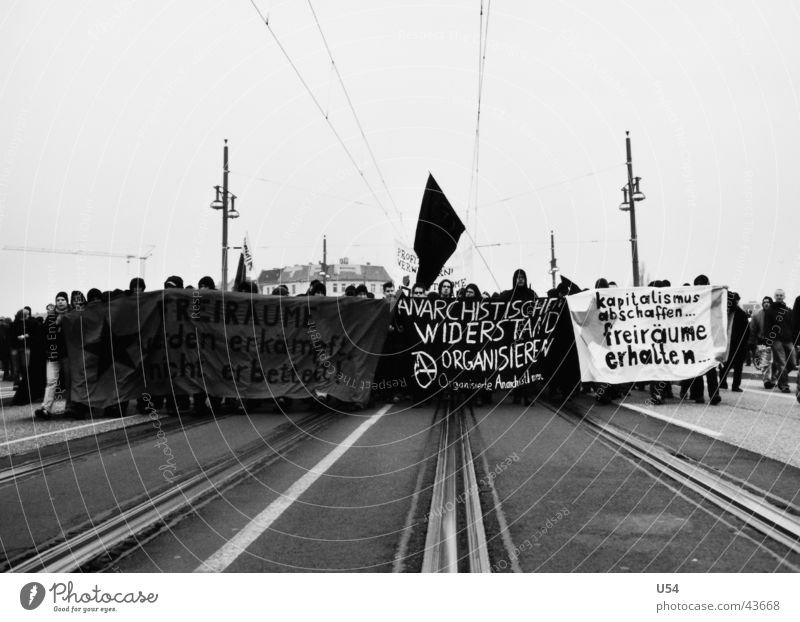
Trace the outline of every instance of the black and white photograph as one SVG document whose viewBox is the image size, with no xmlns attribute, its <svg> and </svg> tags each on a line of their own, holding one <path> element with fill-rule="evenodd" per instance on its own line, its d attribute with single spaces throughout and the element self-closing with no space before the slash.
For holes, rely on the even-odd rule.
<svg viewBox="0 0 800 622">
<path fill-rule="evenodd" d="M 473 618 L 579 616 L 615 621 L 672 618 L 797 620 L 800 606 L 792 575 L 800 569 L 800 4 L 794 1 L 454 0 L 7 0 L 0 11 L 0 466 L 0 610 L 7 619 L 277 616 L 299 619 L 398 620 L 458 615 Z"/>
</svg>

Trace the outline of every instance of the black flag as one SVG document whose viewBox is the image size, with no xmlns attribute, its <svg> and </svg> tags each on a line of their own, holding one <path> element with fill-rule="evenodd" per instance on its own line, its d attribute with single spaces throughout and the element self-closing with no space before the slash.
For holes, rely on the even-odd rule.
<svg viewBox="0 0 800 622">
<path fill-rule="evenodd" d="M 573 282 L 567 277 L 561 276 L 561 283 L 558 289 L 565 295 L 573 295 L 581 292 L 582 290 L 577 284 Z"/>
<path fill-rule="evenodd" d="M 417 282 L 427 289 L 436 279 L 445 263 L 455 251 L 461 234 L 465 231 L 465 227 L 431 174 L 429 176 L 421 205 L 414 245 L 414 250 L 419 260 L 417 275 Z"/>
<path fill-rule="evenodd" d="M 237 268 L 237 270 L 234 282 L 233 291 L 238 291 L 241 284 L 246 281 L 247 275 L 245 267 L 245 262 L 244 253 L 242 253 L 239 258 L 239 262 Z"/>
</svg>

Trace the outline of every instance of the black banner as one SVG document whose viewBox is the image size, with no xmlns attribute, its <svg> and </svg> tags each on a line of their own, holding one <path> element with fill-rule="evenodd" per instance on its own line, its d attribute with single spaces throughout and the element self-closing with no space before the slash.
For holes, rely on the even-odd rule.
<svg viewBox="0 0 800 622">
<path fill-rule="evenodd" d="M 562 357 L 565 343 L 555 347 L 556 327 L 565 304 L 562 298 L 540 298 L 536 300 L 452 300 L 421 298 L 402 298 L 397 302 L 396 317 L 405 339 L 404 350 L 410 353 L 413 369 L 410 379 L 416 389 L 427 392 L 447 387 L 470 390 L 509 390 L 549 378 L 553 365 L 548 363 L 548 355 Z"/>
</svg>

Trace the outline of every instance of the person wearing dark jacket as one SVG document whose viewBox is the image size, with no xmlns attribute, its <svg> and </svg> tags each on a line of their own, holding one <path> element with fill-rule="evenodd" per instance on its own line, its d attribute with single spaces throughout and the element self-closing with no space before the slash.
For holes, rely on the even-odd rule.
<svg viewBox="0 0 800 622">
<path fill-rule="evenodd" d="M 733 379 L 731 388 L 732 392 L 742 392 L 740 388 L 743 368 L 748 346 L 748 316 L 738 305 L 740 298 L 739 294 L 735 292 L 728 292 L 728 332 L 729 338 L 726 356 L 726 361 L 720 373 L 720 387 L 727 389 L 727 375 L 733 369 Z"/>
<path fill-rule="evenodd" d="M 694 402 L 700 404 L 704 403 L 704 376 L 706 381 L 711 405 L 718 405 L 721 401 L 719 394 L 719 379 L 716 366 L 705 374 L 690 380 L 681 382 L 681 396 L 683 396 L 688 389 L 689 396 Z M 706 286 L 710 285 L 710 279 L 705 275 L 701 274 L 696 277 L 693 282 L 694 286 Z"/>
<path fill-rule="evenodd" d="M 30 360 L 31 352 L 31 333 L 30 328 L 33 321 L 31 317 L 31 308 L 26 306 L 17 313 L 14 320 L 11 325 L 10 334 L 10 350 L 13 361 L 14 373 L 14 385 L 16 389 L 19 386 L 27 372 Z"/>
<path fill-rule="evenodd" d="M 765 330 L 772 341 L 773 365 L 777 385 L 782 393 L 789 393 L 788 373 L 795 367 L 795 354 L 794 349 L 795 333 L 793 313 L 785 303 L 785 293 L 781 288 L 775 291 L 774 302 L 765 312 L 764 324 Z"/>
<path fill-rule="evenodd" d="M 503 291 L 499 294 L 498 299 L 504 302 L 508 302 L 520 300 L 525 301 L 535 301 L 537 297 L 536 293 L 528 285 L 527 275 L 523 269 L 518 269 L 513 272 L 512 278 L 511 289 Z M 534 400 L 535 387 L 530 384 L 512 389 L 513 403 L 518 405 L 521 401 L 527 406 L 531 405 Z"/>
<path fill-rule="evenodd" d="M 512 280 L 512 288 L 504 291 L 499 295 L 500 299 L 505 301 L 510 300 L 536 300 L 537 296 L 536 292 L 528 286 L 528 281 L 526 273 L 523 269 L 518 269 L 513 273 Z"/>
<path fill-rule="evenodd" d="M 18 315 L 19 322 L 16 327 L 12 326 L 11 338 L 19 345 L 15 346 L 21 349 L 21 344 L 25 346 L 23 351 L 13 351 L 19 359 L 23 361 L 25 366 L 20 379 L 16 379 L 20 373 L 19 369 L 15 371 L 15 379 L 16 391 L 12 399 L 12 405 L 25 405 L 34 403 L 41 400 L 44 394 L 46 379 L 46 362 L 42 337 L 42 325 L 38 319 L 30 316 L 30 307 L 25 307 Z M 19 339 L 20 335 L 24 339 Z"/>
<path fill-rule="evenodd" d="M 55 308 L 53 312 L 49 313 L 45 321 L 44 349 L 47 361 L 46 372 L 46 387 L 42 406 L 34 412 L 35 416 L 47 419 L 53 415 L 53 407 L 57 393 L 63 393 L 69 385 L 69 367 L 65 341 L 62 330 L 62 319 L 69 309 L 69 299 L 66 292 L 59 292 L 55 298 Z M 59 382 L 62 375 L 64 380 L 59 391 Z M 69 417 L 69 402 L 65 414 Z"/>
</svg>

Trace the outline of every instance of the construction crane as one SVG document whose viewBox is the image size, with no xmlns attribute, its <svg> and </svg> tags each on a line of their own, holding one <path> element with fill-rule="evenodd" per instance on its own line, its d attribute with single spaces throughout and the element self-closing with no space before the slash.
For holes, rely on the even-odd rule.
<svg viewBox="0 0 800 622">
<path fill-rule="evenodd" d="M 2 251 L 15 251 L 36 253 L 74 255 L 116 258 L 126 259 L 127 264 L 133 259 L 139 259 L 139 274 L 143 279 L 145 276 L 145 262 L 153 253 L 154 245 L 148 247 L 148 252 L 144 255 L 137 255 L 129 253 L 115 253 L 99 251 L 83 250 L 71 250 L 51 248 L 30 247 L 6 245 L 2 247 Z"/>
</svg>

